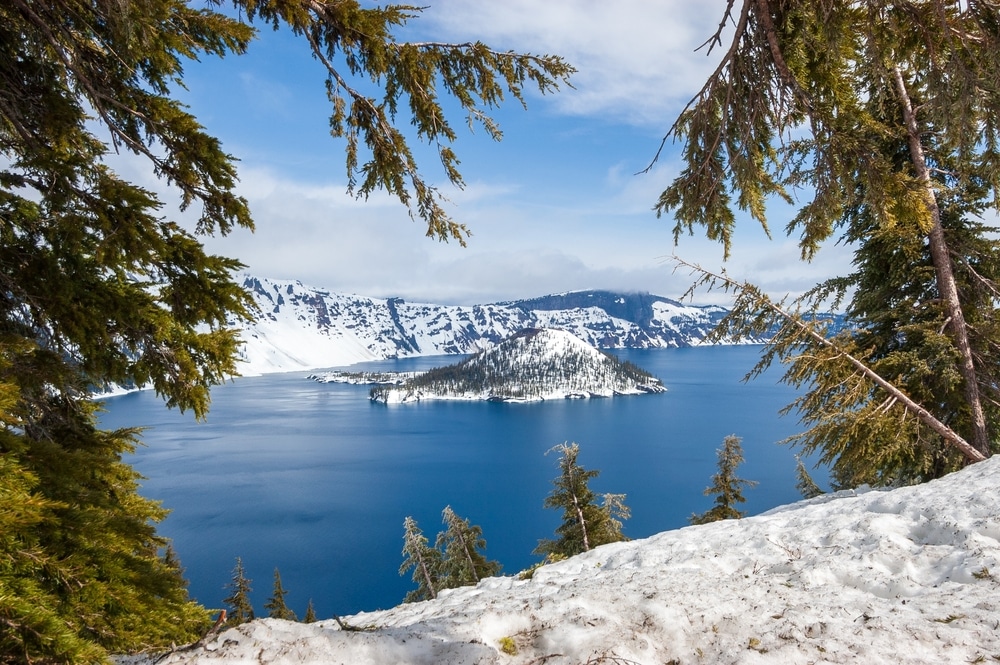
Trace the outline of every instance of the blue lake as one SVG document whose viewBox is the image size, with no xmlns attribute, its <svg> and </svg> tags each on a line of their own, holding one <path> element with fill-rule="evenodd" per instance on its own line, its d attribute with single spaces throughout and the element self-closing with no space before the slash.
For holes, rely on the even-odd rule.
<svg viewBox="0 0 1000 665">
<path fill-rule="evenodd" d="M 580 464 L 601 473 L 590 485 L 595 492 L 625 493 L 633 516 L 625 524 L 625 534 L 635 539 L 686 525 L 689 515 L 709 509 L 713 500 L 702 493 L 716 469 L 716 451 L 727 434 L 741 435 L 746 459 L 739 476 L 760 482 L 747 493 L 746 510 L 753 514 L 800 498 L 796 491 L 794 451 L 776 442 L 798 431 L 795 417 L 780 418 L 777 411 L 795 398 L 794 390 L 778 383 L 780 367 L 747 384 L 741 380 L 758 359 L 758 347 L 709 347 L 685 349 L 621 351 L 617 354 L 660 376 L 669 392 L 656 395 L 522 404 L 438 402 L 386 406 L 369 402 L 367 386 L 315 383 L 304 372 L 242 378 L 216 388 L 207 423 L 167 409 L 150 391 L 106 399 L 103 427 L 143 426 L 145 445 L 130 460 L 145 477 L 143 493 L 173 510 L 159 531 L 172 540 L 186 570 L 192 596 L 210 608 L 219 608 L 237 556 L 241 556 L 254 589 L 253 597 L 258 613 L 270 595 L 274 568 L 280 569 L 289 606 L 301 616 L 311 598 L 320 618 L 397 605 L 413 583 L 400 575 L 403 519 L 412 514 L 431 542 L 441 528 L 440 513 L 446 505 L 483 528 L 488 556 L 501 562 L 510 575 L 538 561 L 531 553 L 539 539 L 552 537 L 560 516 L 541 507 L 557 471 L 557 456 L 545 452 L 565 440 L 580 443 Z M 454 356 L 365 363 L 355 368 L 411 370 L 455 362 Z M 825 473 L 813 475 L 823 485 Z"/>
</svg>

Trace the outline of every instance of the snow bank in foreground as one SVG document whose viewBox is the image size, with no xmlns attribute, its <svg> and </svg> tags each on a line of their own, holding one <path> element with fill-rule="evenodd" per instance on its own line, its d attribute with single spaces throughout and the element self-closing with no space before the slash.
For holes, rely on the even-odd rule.
<svg viewBox="0 0 1000 665">
<path fill-rule="evenodd" d="M 929 484 L 883 492 L 847 493 L 786 506 L 757 517 L 686 528 L 627 543 L 612 544 L 537 571 L 533 579 L 493 578 L 472 587 L 445 592 L 438 600 L 346 617 L 346 624 L 367 630 L 345 633 L 332 620 L 309 625 L 266 619 L 223 632 L 199 650 L 172 654 L 159 663 L 250 663 L 437 664 L 730 663 L 991 663 L 1000 657 L 1000 456 Z"/>
</svg>

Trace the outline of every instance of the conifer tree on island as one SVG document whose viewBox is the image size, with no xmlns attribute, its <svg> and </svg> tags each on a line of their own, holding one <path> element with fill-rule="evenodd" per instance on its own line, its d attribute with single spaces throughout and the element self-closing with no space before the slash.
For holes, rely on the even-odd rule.
<svg viewBox="0 0 1000 665">
<path fill-rule="evenodd" d="M 283 588 L 279 570 L 275 567 L 272 595 L 264 606 L 268 613 L 268 617 L 292 621 L 297 621 L 297 617 L 293 611 L 287 607 L 285 599 L 286 592 Z"/>
<path fill-rule="evenodd" d="M 848 312 L 858 331 L 826 344 L 818 326 L 789 322 L 789 312 L 745 284 L 709 278 L 741 294 L 726 333 L 755 333 L 777 325 L 783 329 L 765 357 L 792 361 L 786 380 L 808 390 L 794 405 L 812 428 L 794 441 L 808 451 L 817 450 L 841 483 L 909 481 L 932 478 L 996 452 L 1000 422 L 1000 371 L 996 229 L 976 219 L 1000 201 L 1000 12 L 994 2 L 938 0 L 895 2 L 825 0 L 745 0 L 729 3 L 719 30 L 705 45 L 721 47 L 725 25 L 736 27 L 719 66 L 677 120 L 666 137 L 682 140 L 684 169 L 659 198 L 657 212 L 675 216 L 675 238 L 700 226 L 729 253 L 738 208 L 767 228 L 766 203 L 772 197 L 795 203 L 796 192 L 806 200 L 785 230 L 798 234 L 803 259 L 811 259 L 824 242 L 839 232 L 856 247 L 855 274 L 820 285 L 799 304 L 814 308 L 827 297 L 851 297 Z"/>
<path fill-rule="evenodd" d="M 740 437 L 729 435 L 724 438 L 723 447 L 717 450 L 717 459 L 718 472 L 712 476 L 712 484 L 703 491 L 706 496 L 715 495 L 715 505 L 708 511 L 700 515 L 693 515 L 688 519 L 692 524 L 699 525 L 727 519 L 739 519 L 746 515 L 745 511 L 740 511 L 736 506 L 745 502 L 743 489 L 755 486 L 756 482 L 739 478 L 736 474 L 736 469 L 744 462 Z"/>
<path fill-rule="evenodd" d="M 624 502 L 625 494 L 606 494 L 600 506 L 596 501 L 598 496 L 589 488 L 589 482 L 601 473 L 596 470 L 586 470 L 576 462 L 580 447 L 575 443 L 562 443 L 547 451 L 561 454 L 559 462 L 560 474 L 553 482 L 555 487 L 544 502 L 544 507 L 563 510 L 563 523 L 555 530 L 559 538 L 554 540 L 541 540 L 533 553 L 549 556 L 569 557 L 589 550 L 600 545 L 624 540 L 621 520 L 629 518 L 630 512 Z"/>
<path fill-rule="evenodd" d="M 175 97 L 185 70 L 201 58 L 245 53 L 258 27 L 288 27 L 326 68 L 332 134 L 344 144 L 349 191 L 363 198 L 382 187 L 426 223 L 428 236 L 463 241 L 467 230 L 447 215 L 435 186 L 423 175 L 397 122 L 411 126 L 415 138 L 434 147 L 450 183 L 463 184 L 452 144 L 457 135 L 444 111 L 446 97 L 496 139 L 501 131 L 487 112 L 509 95 L 523 104 L 524 85 L 551 93 L 573 72 L 559 57 L 499 51 L 480 43 L 403 43 L 394 34 L 422 10 L 409 6 L 362 7 L 357 0 L 234 1 L 232 16 L 177 0 L 55 0 L 43 3 L 13 0 L 0 4 L 0 338 L 0 505 L 8 507 L 16 496 L 24 507 L 0 517 L 12 530 L 0 532 L 0 548 L 13 555 L 0 561 L 0 659 L 95 662 L 108 652 L 124 652 L 192 641 L 212 624 L 206 610 L 190 601 L 179 577 L 160 553 L 166 544 L 154 530 L 166 511 L 137 493 L 137 473 L 121 459 L 137 445 L 139 431 L 98 429 L 90 390 L 114 383 L 150 386 L 171 406 L 205 416 L 211 386 L 236 373 L 237 335 L 229 325 L 250 319 L 250 299 L 233 280 L 239 261 L 207 254 L 198 236 L 253 226 L 247 202 L 235 194 L 236 162 Z M 181 208 L 197 212 L 197 228 L 187 231 L 153 193 L 120 177 L 103 159 L 112 151 L 137 154 L 178 194 Z"/>
<path fill-rule="evenodd" d="M 230 584 L 226 586 L 232 593 L 222 601 L 230 608 L 226 623 L 230 628 L 253 620 L 255 616 L 252 603 L 250 599 L 251 587 L 251 581 L 246 577 L 241 558 L 237 557 Z"/>
</svg>

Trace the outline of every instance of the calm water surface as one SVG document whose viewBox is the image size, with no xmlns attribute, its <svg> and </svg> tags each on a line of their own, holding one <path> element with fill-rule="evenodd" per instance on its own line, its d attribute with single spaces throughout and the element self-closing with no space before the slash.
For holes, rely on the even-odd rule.
<svg viewBox="0 0 1000 665">
<path fill-rule="evenodd" d="M 400 575 L 403 518 L 412 514 L 432 542 L 440 527 L 440 512 L 447 505 L 483 528 L 489 557 L 500 561 L 509 575 L 538 561 L 531 553 L 539 539 L 552 537 L 559 515 L 541 507 L 557 471 L 557 456 L 544 453 L 564 440 L 580 443 L 580 464 L 602 472 L 590 485 L 597 492 L 625 493 L 633 515 L 624 530 L 633 539 L 686 525 L 689 515 L 709 509 L 713 500 L 701 494 L 715 471 L 716 451 L 727 434 L 742 436 L 746 461 L 739 474 L 760 484 L 747 493 L 750 514 L 796 500 L 794 451 L 775 443 L 798 430 L 795 418 L 776 415 L 796 394 L 777 382 L 778 370 L 745 385 L 740 380 L 759 358 L 757 347 L 714 347 L 710 348 L 628 351 L 618 353 L 661 378 L 669 391 L 658 395 L 521 404 L 434 402 L 388 406 L 367 401 L 368 387 L 315 383 L 305 372 L 243 378 L 215 389 L 207 423 L 167 409 L 150 391 L 108 399 L 101 423 L 107 427 L 145 426 L 145 446 L 130 460 L 145 477 L 143 493 L 173 510 L 159 531 L 172 540 L 186 569 L 192 595 L 208 607 L 219 608 L 237 555 L 241 557 L 251 579 L 258 613 L 271 593 L 274 567 L 280 568 L 289 606 L 301 616 L 311 598 L 320 618 L 396 605 L 413 584 Z M 409 370 L 454 363 L 454 356 L 365 363 L 358 368 Z"/>
</svg>

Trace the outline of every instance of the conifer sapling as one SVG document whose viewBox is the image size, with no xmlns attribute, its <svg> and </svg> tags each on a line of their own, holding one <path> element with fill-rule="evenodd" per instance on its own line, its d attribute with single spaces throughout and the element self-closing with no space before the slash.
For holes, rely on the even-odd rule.
<svg viewBox="0 0 1000 665">
<path fill-rule="evenodd" d="M 255 616 L 252 604 L 249 595 L 252 590 L 251 581 L 246 577 L 241 558 L 237 556 L 236 563 L 232 575 L 232 580 L 227 587 L 232 593 L 222 601 L 230 608 L 226 623 L 229 627 L 233 627 L 253 620 Z"/>
<path fill-rule="evenodd" d="M 692 524 L 703 524 L 726 519 L 738 519 L 745 516 L 745 512 L 737 510 L 736 506 L 745 502 L 742 488 L 755 486 L 757 482 L 742 479 L 736 476 L 736 470 L 743 461 L 741 438 L 734 435 L 725 436 L 722 448 L 718 449 L 718 473 L 712 476 L 712 484 L 704 491 L 704 495 L 715 495 L 715 506 L 701 515 L 692 515 L 689 519 Z"/>
<path fill-rule="evenodd" d="M 264 606 L 268 613 L 269 618 L 281 619 L 291 621 L 298 621 L 294 612 L 288 608 L 285 599 L 286 592 L 282 584 L 279 570 L 275 567 L 272 595 Z"/>
</svg>

